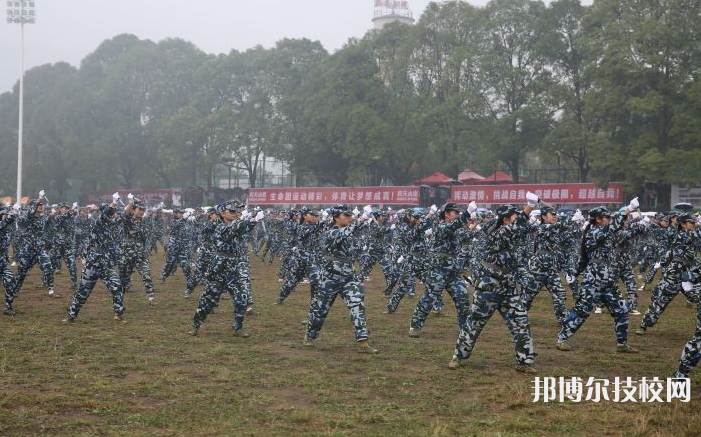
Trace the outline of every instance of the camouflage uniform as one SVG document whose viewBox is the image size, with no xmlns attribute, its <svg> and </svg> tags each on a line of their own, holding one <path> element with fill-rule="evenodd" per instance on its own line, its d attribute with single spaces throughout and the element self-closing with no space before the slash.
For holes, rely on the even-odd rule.
<svg viewBox="0 0 701 437">
<path fill-rule="evenodd" d="M 244 285 L 240 267 L 241 257 L 241 246 L 244 234 L 251 231 L 255 225 L 254 221 L 246 219 L 244 220 L 236 220 L 229 223 L 222 221 L 218 222 L 214 231 L 214 252 L 205 278 L 209 283 L 200 297 L 197 309 L 193 319 L 193 327 L 197 330 L 206 319 L 208 315 L 217 305 L 223 292 L 231 294 L 234 311 L 233 329 L 235 333 L 242 331 L 248 300 L 248 294 Z"/>
<path fill-rule="evenodd" d="M 398 230 L 397 255 L 397 260 L 395 260 L 395 269 L 393 282 L 397 283 L 396 289 L 391 293 L 387 308 L 387 313 L 394 313 L 405 295 L 410 294 L 414 291 L 416 278 L 422 279 L 426 268 L 426 258 L 425 231 L 433 227 L 433 220 L 429 219 L 416 225 L 412 225 L 408 223 L 402 223 Z M 400 265 L 398 261 L 400 257 L 403 257 L 403 261 Z"/>
<path fill-rule="evenodd" d="M 305 276 L 309 277 L 311 292 L 311 298 L 312 300 L 320 288 L 321 276 L 319 269 L 319 235 L 325 230 L 325 224 L 321 223 L 313 224 L 301 223 L 297 231 L 297 240 L 293 252 L 293 258 L 291 262 L 292 270 L 279 292 L 278 303 L 282 303 L 287 298 L 297 285 Z"/>
<path fill-rule="evenodd" d="M 573 308 L 568 312 L 558 337 L 559 341 L 563 342 L 570 338 L 582 326 L 593 310 L 595 303 L 601 302 L 607 306 L 611 315 L 614 319 L 616 337 L 619 345 L 626 345 L 629 320 L 629 313 L 626 301 L 621 295 L 617 283 L 619 273 L 615 259 L 615 234 L 622 228 L 626 215 L 612 214 L 610 224 L 605 226 L 591 224 L 589 229 L 585 231 L 584 243 L 587 253 L 582 255 L 588 259 L 578 297 Z"/>
<path fill-rule="evenodd" d="M 701 239 L 701 228 L 693 231 L 677 231 L 670 248 L 669 259 L 663 270 L 662 277 L 656 288 L 652 304 L 647 308 L 641 323 L 641 331 L 654 326 L 668 305 L 680 292 L 684 294 L 689 302 L 695 305 L 701 303 L 700 293 L 701 289 L 701 273 L 695 258 L 695 246 Z M 681 285 L 685 282 L 692 285 L 687 291 Z"/>
<path fill-rule="evenodd" d="M 161 277 L 162 281 L 175 272 L 178 263 L 181 267 L 186 277 L 186 281 L 191 281 L 190 250 L 190 243 L 189 226 L 185 218 L 174 219 L 171 224 L 169 232 L 168 245 L 166 250 L 167 254 L 166 261 Z"/>
<path fill-rule="evenodd" d="M 10 241 L 11 231 L 14 229 L 16 217 L 9 214 L 9 210 L 6 208 L 0 208 L 0 217 L 3 217 L 0 221 L 0 278 L 5 289 L 6 303 L 15 286 L 15 277 L 14 273 L 10 267 L 10 263 L 8 255 L 8 250 Z M 15 314 L 10 304 L 6 310 L 6 314 L 10 315 Z"/>
<path fill-rule="evenodd" d="M 358 244 L 356 240 L 363 224 L 355 223 L 343 228 L 334 226 L 326 232 L 324 240 L 324 253 L 322 280 L 319 292 L 315 296 L 310 305 L 306 335 L 306 339 L 313 340 L 317 338 L 330 309 L 336 298 L 340 295 L 350 312 L 350 317 L 354 327 L 355 337 L 358 342 L 369 339 L 369 332 L 367 327 L 364 304 L 365 290 L 361 285 L 353 264 L 353 255 Z"/>
<path fill-rule="evenodd" d="M 52 264 L 47 249 L 47 241 L 48 237 L 46 233 L 48 221 L 48 216 L 35 216 L 38 204 L 33 201 L 30 204 L 27 212 L 19 217 L 18 223 L 19 229 L 22 234 L 20 251 L 18 265 L 18 272 L 16 278 L 15 286 L 11 294 L 6 294 L 6 307 L 11 309 L 14 302 L 22 286 L 28 272 L 34 265 L 38 263 L 44 275 L 43 280 L 45 285 L 48 289 L 50 294 L 53 294 L 54 280 Z"/>
<path fill-rule="evenodd" d="M 82 271 L 80 286 L 73 296 L 72 301 L 67 311 L 67 321 L 74 320 L 89 297 L 98 279 L 102 279 L 113 298 L 113 309 L 116 318 L 121 318 L 125 310 L 123 303 L 123 292 L 119 278 L 115 270 L 117 241 L 115 237 L 117 233 L 118 219 L 110 219 L 115 212 L 115 208 L 103 204 L 100 208 L 100 215 L 91 230 L 85 264 Z"/>
<path fill-rule="evenodd" d="M 473 307 L 465 325 L 460 331 L 454 353 L 454 359 L 463 360 L 470 357 L 480 333 L 495 311 L 499 312 L 513 336 L 517 363 L 522 366 L 532 364 L 536 358 L 527 313 L 522 294 L 517 285 L 515 251 L 514 241 L 518 232 L 527 226 L 528 217 L 520 212 L 515 222 L 507 226 L 501 225 L 497 222 L 488 224 L 488 238 L 482 265 L 482 274 L 476 287 Z"/>
<path fill-rule="evenodd" d="M 188 296 L 192 294 L 198 284 L 204 279 L 209 266 L 213 258 L 215 241 L 215 234 L 217 222 L 207 218 L 200 228 L 200 233 L 199 246 L 197 252 L 198 253 L 196 263 L 195 272 L 190 276 L 185 293 Z M 205 287 L 209 287 L 207 281 Z"/>
<path fill-rule="evenodd" d="M 50 219 L 53 239 L 50 252 L 50 256 L 52 261 L 52 270 L 59 270 L 61 261 L 64 260 L 69 271 L 70 279 L 73 289 L 77 288 L 77 279 L 75 253 L 75 230 L 74 213 L 69 211 L 65 214 L 58 214 Z"/>
<path fill-rule="evenodd" d="M 559 324 L 564 321 L 567 309 L 566 306 L 566 295 L 558 270 L 557 250 L 563 243 L 561 235 L 564 229 L 563 225 L 560 223 L 551 224 L 543 222 L 538 228 L 537 234 L 535 238 L 535 254 L 531 260 L 531 270 L 536 286 L 525 291 L 525 301 L 526 309 L 530 310 L 533 301 L 542 287 L 546 288 L 552 297 L 554 314 Z"/>
<path fill-rule="evenodd" d="M 75 236 L 74 255 L 77 256 L 83 257 L 87 249 L 89 241 L 90 234 L 90 230 L 92 226 L 92 218 L 88 216 L 84 217 L 79 214 L 75 219 Z"/>
<path fill-rule="evenodd" d="M 147 296 L 151 302 L 154 298 L 154 286 L 151 271 L 148 248 L 148 226 L 145 220 L 137 218 L 133 212 L 125 212 L 122 217 L 124 233 L 124 239 L 121 241 L 119 259 L 119 276 L 123 291 L 125 293 L 129 292 L 131 287 L 131 276 L 135 269 L 139 272 L 143 282 Z"/>
<path fill-rule="evenodd" d="M 392 271 L 392 261 L 388 249 L 390 245 L 391 230 L 387 222 L 381 223 L 373 220 L 368 227 L 367 249 L 361 259 L 361 272 L 360 276 L 361 280 L 368 278 L 375 264 L 379 263 L 385 277 L 386 286 L 390 286 Z"/>
<path fill-rule="evenodd" d="M 423 328 L 426 318 L 431 310 L 436 299 L 441 295 L 442 291 L 446 290 L 456 305 L 458 328 L 464 329 L 469 311 L 469 297 L 466 284 L 455 264 L 455 259 L 458 253 L 458 231 L 462 228 L 469 218 L 469 214 L 463 213 L 456 219 L 450 222 L 444 221 L 439 224 L 433 232 L 434 241 L 429 251 L 427 272 L 424 276 L 425 292 L 419 300 L 412 316 L 410 326 L 412 330 L 419 331 Z"/>
<path fill-rule="evenodd" d="M 680 358 L 678 370 L 674 375 L 675 378 L 688 378 L 690 373 L 698 364 L 701 357 L 701 305 L 697 305 L 697 321 L 695 331 L 693 335 L 685 345 Z"/>
</svg>

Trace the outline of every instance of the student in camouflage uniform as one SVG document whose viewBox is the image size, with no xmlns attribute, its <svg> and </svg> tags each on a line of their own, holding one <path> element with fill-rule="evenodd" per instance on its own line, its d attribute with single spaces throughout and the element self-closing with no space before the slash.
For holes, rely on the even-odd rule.
<svg viewBox="0 0 701 437">
<path fill-rule="evenodd" d="M 433 229 L 426 230 L 433 236 L 433 242 L 428 250 L 427 271 L 424 276 L 425 292 L 419 300 L 412 316 L 409 332 L 410 337 L 419 337 L 421 331 L 437 297 L 446 289 L 456 305 L 458 326 L 459 330 L 464 328 L 469 312 L 469 296 L 467 290 L 467 285 L 457 269 L 455 263 L 459 248 L 458 232 L 470 219 L 470 209 L 473 213 L 478 209 L 474 202 L 469 205 L 468 211 L 462 212 L 455 203 L 449 203 L 444 206 L 439 216 L 441 222 Z"/>
<path fill-rule="evenodd" d="M 167 277 L 175 273 L 178 264 L 180 265 L 187 281 L 191 281 L 190 254 L 190 241 L 189 228 L 182 209 L 173 209 L 174 219 L 170 226 L 169 233 L 166 262 L 161 277 L 163 283 Z"/>
<path fill-rule="evenodd" d="M 205 277 L 209 284 L 205 289 L 198 302 L 198 307 L 194 316 L 192 330 L 188 333 L 194 336 L 198 335 L 200 327 L 210 313 L 217 305 L 222 294 L 226 292 L 231 295 L 234 308 L 234 315 L 233 330 L 234 336 L 243 337 L 249 337 L 248 333 L 243 331 L 243 324 L 246 313 L 248 298 L 246 289 L 242 282 L 242 273 L 240 269 L 241 247 L 244 233 L 251 232 L 256 223 L 264 218 L 264 214 L 261 210 L 251 220 L 250 216 L 241 220 L 241 213 L 243 206 L 234 201 L 230 201 L 223 204 L 218 208 L 221 218 L 214 231 L 214 253 Z"/>
<path fill-rule="evenodd" d="M 73 289 L 77 289 L 77 279 L 75 253 L 75 220 L 74 222 L 75 213 L 70 210 L 67 204 L 61 203 L 58 207 L 58 214 L 50 218 L 53 241 L 51 245 L 50 254 L 52 261 L 52 269 L 55 271 L 60 268 L 60 264 L 63 259 L 69 271 L 71 284 Z"/>
<path fill-rule="evenodd" d="M 294 260 L 294 255 L 292 251 L 297 239 L 297 232 L 300 222 L 300 215 L 298 210 L 290 210 L 288 219 L 284 223 L 281 248 L 280 251 L 282 258 L 278 276 L 280 282 L 284 282 L 288 277 L 293 274 L 293 268 L 292 263 Z"/>
<path fill-rule="evenodd" d="M 571 351 L 568 341 L 584 323 L 594 308 L 595 303 L 601 302 L 607 306 L 611 315 L 614 319 L 617 344 L 616 352 L 629 353 L 638 353 L 638 350 L 631 347 L 627 344 L 627 335 L 629 320 L 629 314 L 626 300 L 621 297 L 617 282 L 619 274 L 615 260 L 615 252 L 614 245 L 616 241 L 615 234 L 622 228 L 624 221 L 630 212 L 638 208 L 638 201 L 635 197 L 623 214 L 612 214 L 606 207 L 596 207 L 589 212 L 590 220 L 588 225 L 583 232 L 580 268 L 584 273 L 583 279 L 577 300 L 573 308 L 568 313 L 558 336 L 557 349 L 563 351 Z"/>
<path fill-rule="evenodd" d="M 25 214 L 20 215 L 18 222 L 19 230 L 22 234 L 17 276 L 14 289 L 6 298 L 6 308 L 9 312 L 13 312 L 13 304 L 23 284 L 27 274 L 32 267 L 38 263 L 43 273 L 43 281 L 48 290 L 49 297 L 59 297 L 54 291 L 54 278 L 52 265 L 47 247 L 48 241 L 48 216 L 44 215 L 44 200 L 39 199 L 30 201 Z"/>
<path fill-rule="evenodd" d="M 644 291 L 648 284 L 652 283 L 657 272 L 661 268 L 661 263 L 668 251 L 671 237 L 675 234 L 676 228 L 676 215 L 666 215 L 662 214 L 656 216 L 657 222 L 650 225 L 648 232 L 647 249 L 647 261 L 646 266 L 647 272 L 642 285 L 638 291 Z"/>
<path fill-rule="evenodd" d="M 414 291 L 416 277 L 422 279 L 425 269 L 425 257 L 426 253 L 425 232 L 433 227 L 433 214 L 428 212 L 423 208 L 411 208 L 406 214 L 397 230 L 395 246 L 395 254 L 396 258 L 393 275 L 393 284 L 397 284 L 393 292 L 393 285 L 384 291 L 386 295 L 391 293 L 385 314 L 391 314 L 395 312 L 404 296 Z"/>
<path fill-rule="evenodd" d="M 121 249 L 119 259 L 119 272 L 120 282 L 124 293 L 129 292 L 131 287 L 131 276 L 136 268 L 139 273 L 143 282 L 148 300 L 151 305 L 155 305 L 155 294 L 150 263 L 148 256 L 148 248 L 147 244 L 148 236 L 148 229 L 144 217 L 146 209 L 145 205 L 137 199 L 132 196 L 129 203 L 125 209 L 122 219 L 124 233 L 124 237 L 121 243 Z"/>
<path fill-rule="evenodd" d="M 391 234 L 391 229 L 387 222 L 387 214 L 382 211 L 372 212 L 374 220 L 370 222 L 368 229 L 368 234 L 367 249 L 361 259 L 361 272 L 360 277 L 362 281 L 368 278 L 375 264 L 379 263 L 385 277 L 386 287 L 391 283 L 392 267 L 391 260 L 388 251 L 390 246 Z"/>
<path fill-rule="evenodd" d="M 696 246 L 701 241 L 701 232 L 691 214 L 686 213 L 677 216 L 677 229 L 671 244 L 668 259 L 664 261 L 664 267 L 661 280 L 656 288 L 652 304 L 648 307 L 643 317 L 640 328 L 635 333 L 639 335 L 646 334 L 646 329 L 655 325 L 669 304 L 680 292 L 684 294 L 689 302 L 695 305 L 701 303 L 700 295 L 701 289 L 701 272 L 695 258 Z"/>
<path fill-rule="evenodd" d="M 534 348 L 527 313 L 522 294 L 517 285 L 514 241 L 517 232 L 527 226 L 528 216 L 540 200 L 535 194 L 527 193 L 528 204 L 520 214 L 513 205 L 503 205 L 497 209 L 497 220 L 487 225 L 488 241 L 482 263 L 482 275 L 476 287 L 473 307 L 465 325 L 460 331 L 452 360 L 449 364 L 449 369 L 456 369 L 466 364 L 466 360 L 470 357 L 480 333 L 495 311 L 500 312 L 513 336 L 516 354 L 517 370 L 524 372 L 535 372 L 532 366 L 535 358 Z"/>
<path fill-rule="evenodd" d="M 10 235 L 15 225 L 16 217 L 9 208 L 0 206 L 0 276 L 5 290 L 6 302 L 15 285 L 15 276 L 10 266 L 8 251 L 10 240 Z M 5 315 L 15 315 L 15 312 L 10 305 L 4 312 Z"/>
<path fill-rule="evenodd" d="M 540 209 L 540 222 L 535 239 L 535 253 L 531 261 L 531 270 L 536 286 L 526 290 L 525 297 L 526 310 L 530 310 L 533 301 L 542 288 L 546 288 L 552 297 L 554 314 L 559 324 L 564 321 L 566 313 L 566 294 L 558 270 L 559 264 L 557 258 L 557 253 L 563 242 L 562 234 L 565 227 L 560 223 L 556 211 L 551 206 L 546 206 Z"/>
<path fill-rule="evenodd" d="M 149 254 L 153 252 L 158 253 L 157 243 L 160 242 L 166 251 L 167 245 L 165 242 L 165 233 L 166 229 L 165 218 L 164 220 L 162 209 L 158 207 L 153 215 L 149 218 L 148 222 L 150 226 L 150 231 L 149 248 L 150 246 Z"/>
<path fill-rule="evenodd" d="M 87 208 L 80 208 L 78 215 L 75 220 L 75 239 L 74 252 L 75 256 L 84 257 L 85 251 L 87 250 L 92 223 L 92 219 L 89 214 Z"/>
<path fill-rule="evenodd" d="M 199 246 L 197 250 L 197 258 L 195 271 L 191 276 L 191 280 L 187 282 L 187 286 L 184 297 L 188 298 L 193 292 L 198 284 L 205 279 L 205 287 L 209 286 L 208 280 L 206 281 L 205 276 L 212 259 L 214 252 L 214 247 L 215 243 L 214 236 L 219 217 L 215 208 L 210 208 L 207 212 L 205 219 L 200 228 Z"/>
<path fill-rule="evenodd" d="M 118 243 L 116 236 L 119 223 L 118 214 L 114 203 L 110 205 L 104 204 L 99 207 L 100 214 L 91 231 L 85 264 L 83 267 L 80 285 L 78 289 L 74 294 L 63 323 L 73 323 L 90 295 L 98 280 L 102 279 L 107 288 L 112 295 L 113 301 L 114 319 L 123 322 L 124 309 L 122 286 L 115 270 L 116 258 L 116 251 Z"/>
<path fill-rule="evenodd" d="M 697 305 L 697 321 L 695 331 L 693 335 L 685 345 L 680 358 L 678 369 L 673 376 L 675 378 L 688 378 L 691 372 L 698 364 L 701 357 L 701 305 Z"/>
<path fill-rule="evenodd" d="M 371 217 L 367 212 L 357 222 L 353 224 L 353 215 L 345 205 L 336 205 L 331 212 L 333 219 L 333 225 L 325 234 L 324 243 L 323 278 L 320 290 L 310 304 L 308 325 L 304 340 L 305 346 L 314 346 L 314 341 L 318 336 L 332 305 L 337 297 L 341 296 L 350 312 L 350 317 L 353 324 L 359 353 L 378 353 L 369 344 L 369 333 L 366 321 L 364 303 L 365 290 L 361 285 L 353 264 L 353 255 L 358 244 L 357 239 L 364 222 Z"/>
<path fill-rule="evenodd" d="M 626 296 L 628 308 L 631 315 L 641 315 L 637 308 L 637 298 L 638 292 L 633 271 L 633 258 L 634 250 L 638 241 L 646 232 L 649 219 L 645 219 L 634 223 L 626 222 L 623 229 L 616 234 L 615 250 L 616 249 L 614 260 L 617 264 L 617 268 L 620 278 L 626 289 Z"/>
<path fill-rule="evenodd" d="M 319 217 L 316 212 L 308 208 L 303 208 L 301 211 L 302 222 L 297 229 L 297 240 L 292 250 L 293 258 L 291 262 L 292 272 L 288 276 L 285 283 L 281 287 L 276 304 L 282 304 L 295 288 L 306 276 L 310 279 L 311 297 L 312 300 L 320 288 L 321 275 L 319 269 L 319 255 L 320 257 L 319 237 L 325 228 L 325 224 L 319 221 Z"/>
</svg>

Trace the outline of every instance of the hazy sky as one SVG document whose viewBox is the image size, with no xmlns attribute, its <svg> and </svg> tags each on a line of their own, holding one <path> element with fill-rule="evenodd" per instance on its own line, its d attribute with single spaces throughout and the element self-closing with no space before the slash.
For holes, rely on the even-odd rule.
<svg viewBox="0 0 701 437">
<path fill-rule="evenodd" d="M 38 23 L 25 27 L 25 68 L 60 61 L 66 61 L 77 66 L 82 58 L 94 50 L 104 40 L 122 33 L 131 33 L 141 38 L 156 41 L 169 37 L 179 37 L 192 42 L 204 51 L 212 53 L 226 53 L 233 49 L 244 50 L 259 44 L 268 47 L 284 37 L 305 37 L 320 41 L 330 51 L 340 48 L 349 38 L 361 36 L 372 27 L 373 0 L 120 0 L 36 0 Z M 20 25 L 5 23 L 5 0 L 0 0 L 2 7 L 0 26 L 0 93 L 11 89 L 19 77 L 19 57 Z M 430 0 L 409 0 L 414 17 L 418 18 Z M 469 0 L 474 5 L 484 5 L 488 0 Z"/>
</svg>

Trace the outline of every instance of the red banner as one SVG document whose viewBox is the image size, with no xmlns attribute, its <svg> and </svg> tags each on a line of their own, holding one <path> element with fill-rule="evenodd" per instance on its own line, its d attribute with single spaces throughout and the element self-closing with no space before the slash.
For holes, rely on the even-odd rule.
<svg viewBox="0 0 701 437">
<path fill-rule="evenodd" d="M 374 204 L 397 205 L 419 205 L 419 187 L 413 186 L 403 187 L 323 187 L 313 188 L 309 187 L 299 188 L 279 188 L 249 189 L 248 204 L 259 205 L 275 205 L 284 204 L 301 205 L 305 204 L 316 205 L 329 205 L 341 203 L 350 204 Z"/>
<path fill-rule="evenodd" d="M 492 204 L 525 203 L 525 196 L 527 191 L 535 193 L 546 203 L 559 204 L 622 204 L 624 200 L 624 189 L 621 183 L 614 182 L 609 184 L 607 188 L 602 189 L 592 183 L 554 184 L 524 184 L 452 186 L 451 191 L 451 202 L 467 204 L 473 200 L 479 204 Z"/>
</svg>

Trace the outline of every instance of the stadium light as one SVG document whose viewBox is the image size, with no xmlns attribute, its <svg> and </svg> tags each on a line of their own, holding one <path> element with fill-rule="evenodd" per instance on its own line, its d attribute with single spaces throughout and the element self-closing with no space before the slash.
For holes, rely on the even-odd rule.
<svg viewBox="0 0 701 437">
<path fill-rule="evenodd" d="M 22 195 L 22 160 L 23 138 L 23 108 L 24 86 L 24 24 L 34 24 L 36 21 L 36 0 L 6 0 L 7 20 L 7 24 L 20 24 L 20 67 L 19 90 L 19 111 L 18 134 L 17 180 L 16 202 L 20 202 Z"/>
</svg>

